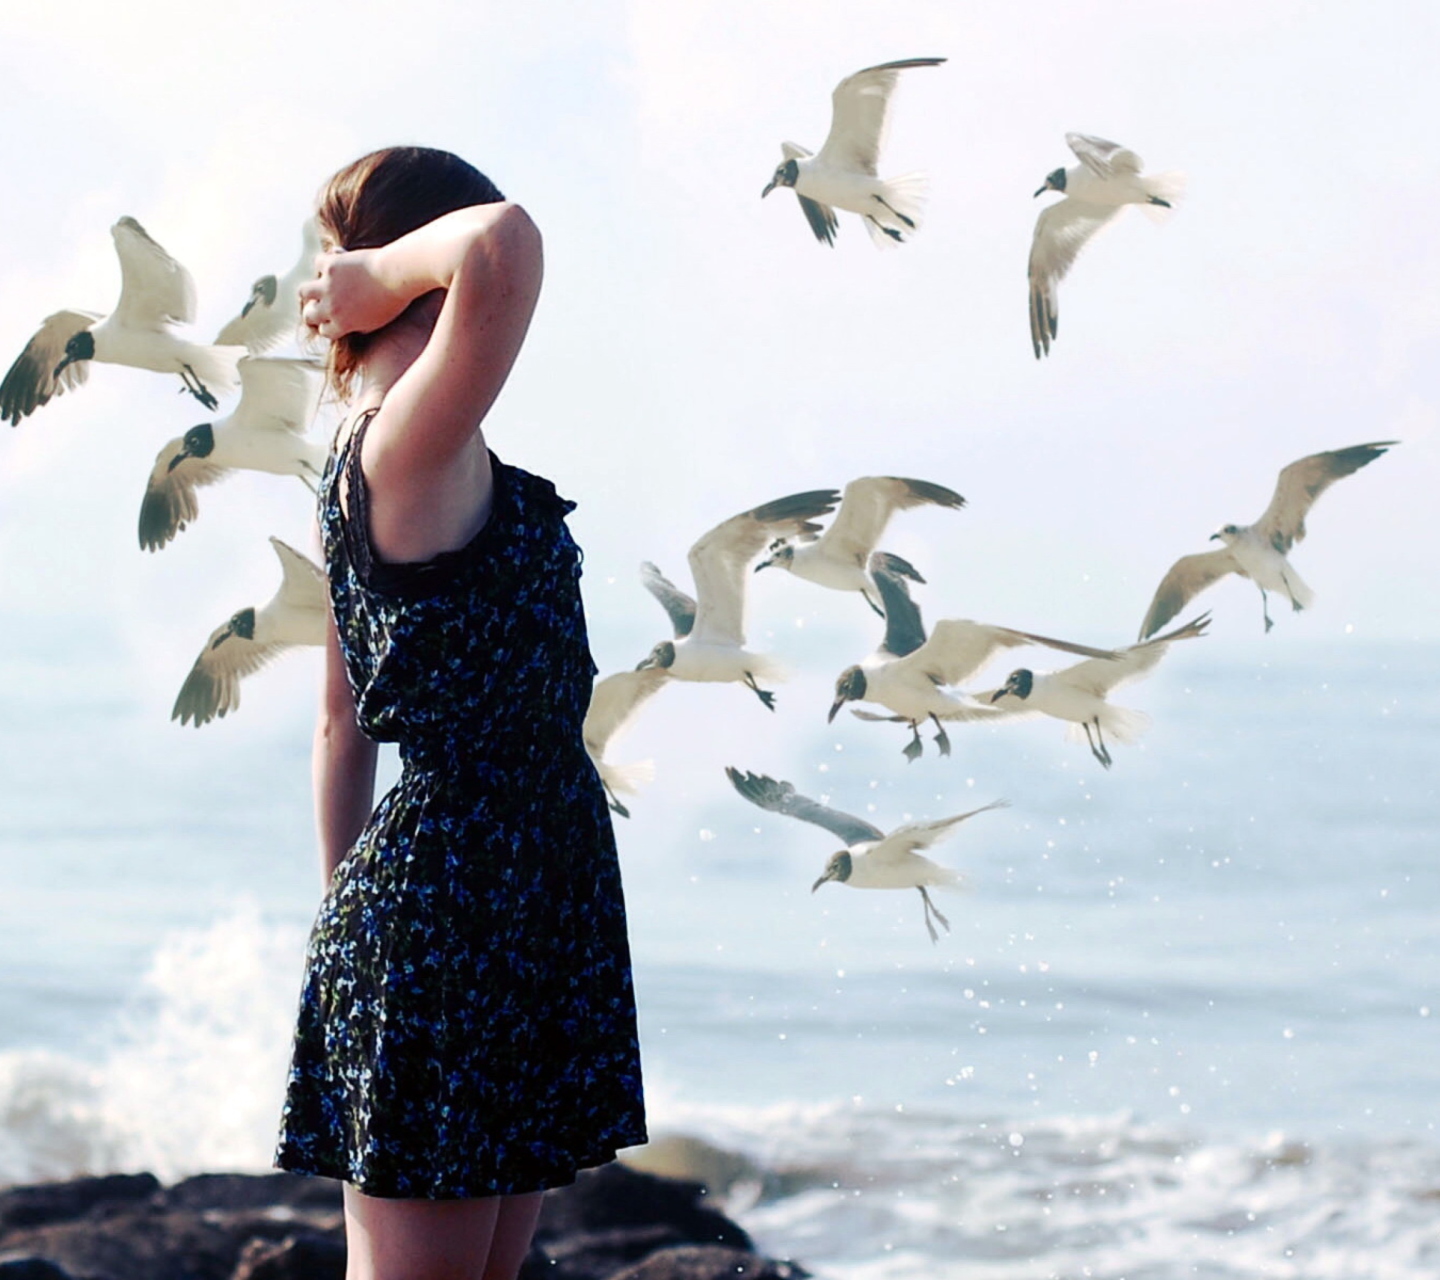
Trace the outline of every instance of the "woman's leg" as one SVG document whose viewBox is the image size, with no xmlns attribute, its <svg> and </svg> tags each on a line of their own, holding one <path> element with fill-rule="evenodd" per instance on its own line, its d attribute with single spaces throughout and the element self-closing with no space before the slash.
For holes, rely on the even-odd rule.
<svg viewBox="0 0 1440 1280">
<path fill-rule="evenodd" d="M 499 1197 L 437 1201 L 369 1197 L 346 1185 L 344 1192 L 347 1250 L 346 1280 L 482 1280 L 502 1202 Z"/>
<path fill-rule="evenodd" d="M 529 1249 L 543 1200 L 543 1192 L 501 1197 L 489 1253 L 483 1275 L 483 1280 L 515 1280 Z"/>
</svg>

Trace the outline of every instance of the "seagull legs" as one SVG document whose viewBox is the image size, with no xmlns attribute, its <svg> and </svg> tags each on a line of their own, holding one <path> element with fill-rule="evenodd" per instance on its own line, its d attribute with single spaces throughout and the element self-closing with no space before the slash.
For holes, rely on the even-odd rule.
<svg viewBox="0 0 1440 1280">
<path fill-rule="evenodd" d="M 744 678 L 745 685 L 753 691 L 768 710 L 775 711 L 775 697 L 773 693 L 760 689 L 751 673 L 747 671 Z"/>
<path fill-rule="evenodd" d="M 1260 593 L 1262 597 L 1262 613 L 1264 620 L 1266 634 L 1272 629 L 1274 624 L 1268 613 L 1268 597 L 1266 591 L 1260 587 Z"/>
<path fill-rule="evenodd" d="M 180 375 L 184 384 L 183 391 L 187 391 L 193 396 L 207 409 L 213 411 L 218 408 L 218 402 L 212 393 L 208 390 L 190 365 L 187 363 L 182 365 Z"/>
<path fill-rule="evenodd" d="M 1083 727 L 1093 755 L 1105 768 L 1109 769 L 1114 761 L 1103 741 L 1103 734 L 1098 719 L 1094 722 L 1094 733 L 1092 737 L 1091 722 L 1083 722 Z"/>
<path fill-rule="evenodd" d="M 938 718 L 932 713 L 930 717 L 938 730 L 934 740 L 941 755 L 947 757 L 951 755 L 950 741 L 944 727 Z"/>
<path fill-rule="evenodd" d="M 931 915 L 943 926 L 947 933 L 950 932 L 950 925 L 948 920 L 934 904 L 924 886 L 916 886 L 924 904 L 925 922 L 926 927 L 933 944 L 938 942 L 938 934 L 931 921 Z"/>
<path fill-rule="evenodd" d="M 916 721 L 908 721 L 912 732 L 912 739 L 904 748 L 902 753 L 908 761 L 912 762 L 923 754 L 923 746 Z"/>
<path fill-rule="evenodd" d="M 913 230 L 916 224 L 914 220 L 890 206 L 880 195 L 876 194 L 873 198 L 908 227 Z M 899 240 L 899 234 L 893 231 L 886 231 Z"/>
<path fill-rule="evenodd" d="M 627 807 L 621 803 L 609 785 L 602 780 L 609 808 L 620 816 L 627 818 L 631 816 Z"/>
</svg>

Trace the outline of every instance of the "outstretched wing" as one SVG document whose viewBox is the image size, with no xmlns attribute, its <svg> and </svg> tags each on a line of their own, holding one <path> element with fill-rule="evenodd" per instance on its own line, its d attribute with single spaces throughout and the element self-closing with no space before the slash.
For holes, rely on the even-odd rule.
<svg viewBox="0 0 1440 1280">
<path fill-rule="evenodd" d="M 285 276 L 265 275 L 256 280 L 241 311 L 221 329 L 215 340 L 217 346 L 243 345 L 253 354 L 260 354 L 295 336 L 300 318 L 297 290 L 300 284 L 314 274 L 314 260 L 320 249 L 318 230 L 312 218 L 305 221 L 302 230 L 302 250 L 298 261 Z"/>
<path fill-rule="evenodd" d="M 1193 597 L 1229 573 L 1241 571 L 1228 547 L 1181 557 L 1168 571 L 1159 585 L 1140 628 L 1139 640 L 1146 640 L 1180 612 Z"/>
<path fill-rule="evenodd" d="M 192 323 L 196 309 L 195 289 L 190 273 L 158 244 L 133 217 L 119 218 L 111 229 L 122 272 L 122 290 L 113 315 L 125 328 L 159 330 L 171 322 Z"/>
<path fill-rule="evenodd" d="M 980 813 L 1008 807 L 1008 801 L 1000 799 L 969 812 L 933 821 L 908 823 L 898 828 L 868 852 L 870 858 L 879 863 L 899 863 L 908 855 L 918 850 L 928 848 L 950 836 L 961 822 Z"/>
<path fill-rule="evenodd" d="M 204 459 L 185 454 L 184 437 L 177 437 L 166 444 L 159 452 L 147 482 L 138 522 L 139 543 L 142 549 L 152 552 L 161 549 L 198 517 L 197 488 L 213 484 L 227 474 L 229 469 L 217 466 Z"/>
<path fill-rule="evenodd" d="M 774 539 L 792 537 L 813 538 L 820 528 L 811 521 L 834 510 L 840 494 L 831 489 L 802 492 L 772 501 L 728 519 L 701 537 L 689 551 L 689 562 L 695 583 L 697 600 L 694 633 L 697 641 L 743 647 L 745 642 L 746 568 Z"/>
<path fill-rule="evenodd" d="M 1171 642 L 1203 635 L 1210 622 L 1208 611 L 1169 633 L 1119 651 L 1114 661 L 1094 660 L 1080 663 L 1056 673 L 1056 679 L 1102 698 L 1118 687 L 1147 675 L 1164 656 Z"/>
<path fill-rule="evenodd" d="M 242 397 L 231 418 L 231 424 L 244 430 L 274 430 L 303 436 L 310 426 L 323 388 L 323 367 L 310 359 L 248 356 L 238 361 Z"/>
<path fill-rule="evenodd" d="M 642 584 L 662 606 L 670 618 L 676 639 L 680 639 L 688 635 L 693 628 L 696 614 L 696 602 L 663 575 L 656 565 L 647 561 L 640 566 Z"/>
<path fill-rule="evenodd" d="M 1272 500 L 1255 526 L 1282 554 L 1306 536 L 1305 516 L 1321 494 L 1337 480 L 1353 473 L 1376 459 L 1398 442 L 1393 440 L 1363 444 L 1310 455 L 1288 465 L 1280 473 Z"/>
<path fill-rule="evenodd" d="M 1071 132 L 1066 134 L 1066 142 L 1084 166 L 1101 179 L 1110 179 L 1121 173 L 1139 174 L 1144 164 L 1136 153 L 1114 142 L 1094 136 Z"/>
<path fill-rule="evenodd" d="M 900 71 L 908 68 L 941 65 L 946 58 L 915 58 L 890 62 L 863 69 L 843 79 L 833 91 L 831 128 L 817 158 L 826 166 L 876 176 L 880 150 L 884 147 L 891 99 Z"/>
<path fill-rule="evenodd" d="M 873 476 L 854 479 L 845 488 L 840 509 L 820 539 L 829 557 L 864 566 L 876 548 L 893 514 L 897 511 L 930 504 L 956 509 L 965 506 L 965 499 L 953 490 L 931 482 L 900 477 Z"/>
<path fill-rule="evenodd" d="M 632 722 L 643 704 L 671 679 L 668 671 L 657 666 L 633 671 L 620 671 L 594 683 L 583 727 L 583 738 L 586 749 L 595 761 L 602 761 L 609 744 Z"/>
<path fill-rule="evenodd" d="M 758 807 L 818 825 L 845 841 L 847 846 L 883 839 L 883 832 L 869 823 L 798 794 L 792 784 L 754 773 L 743 773 L 732 767 L 727 767 L 726 774 L 739 793 Z"/>
<path fill-rule="evenodd" d="M 882 649 L 898 657 L 914 654 L 927 642 L 921 611 L 911 598 L 907 580 L 909 576 L 892 563 L 888 553 L 873 553 L 868 562 L 868 569 L 880 594 L 886 623 L 886 631 Z"/>
<path fill-rule="evenodd" d="M 293 610 L 324 610 L 328 608 L 327 580 L 324 571 L 306 556 L 277 537 L 271 536 L 269 540 L 280 562 L 282 569 L 282 582 L 273 602 Z"/>
<path fill-rule="evenodd" d="M 258 643 L 242 634 L 246 613 L 253 619 L 254 609 L 240 611 L 224 624 L 213 631 L 197 658 L 178 695 L 172 711 L 172 719 L 199 727 L 218 717 L 222 718 L 239 706 L 241 681 L 280 654 L 288 645 Z"/>
<path fill-rule="evenodd" d="M 1047 353 L 1058 331 L 1058 304 L 1056 286 L 1068 271 L 1084 245 L 1108 222 L 1115 217 L 1120 207 L 1091 204 L 1068 198 L 1044 208 L 1037 218 L 1028 267 L 1032 345 L 1037 359 Z"/>
<path fill-rule="evenodd" d="M 981 669 L 995 654 L 1004 649 L 1038 645 L 1103 660 L 1118 656 L 1114 652 L 1003 627 L 963 620 L 943 620 L 936 623 L 926 645 L 907 659 L 909 665 L 918 667 L 938 685 L 952 685 L 964 682 Z"/>
<path fill-rule="evenodd" d="M 66 345 L 73 336 L 89 328 L 102 318 L 96 313 L 64 310 L 47 317 L 0 382 L 0 420 L 7 421 L 13 426 L 57 395 L 82 383 L 86 378 L 89 361 L 81 360 L 68 363 L 57 378 L 54 371 L 64 358 Z"/>
</svg>

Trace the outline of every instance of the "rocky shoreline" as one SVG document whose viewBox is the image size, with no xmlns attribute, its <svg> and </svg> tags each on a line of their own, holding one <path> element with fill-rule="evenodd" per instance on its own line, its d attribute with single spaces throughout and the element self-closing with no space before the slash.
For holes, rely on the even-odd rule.
<svg viewBox="0 0 1440 1280">
<path fill-rule="evenodd" d="M 266 1175 L 204 1174 L 165 1187 L 150 1173 L 87 1178 L 0 1190 L 0 1280 L 344 1280 L 345 1253 L 340 1186 L 335 1182 L 280 1173 Z M 618 1163 L 581 1174 L 574 1186 L 547 1192 L 535 1239 L 520 1280 L 779 1280 L 795 1280 L 809 1274 L 798 1264 L 757 1255 L 745 1230 L 708 1204 L 705 1184 L 646 1173 Z"/>
</svg>

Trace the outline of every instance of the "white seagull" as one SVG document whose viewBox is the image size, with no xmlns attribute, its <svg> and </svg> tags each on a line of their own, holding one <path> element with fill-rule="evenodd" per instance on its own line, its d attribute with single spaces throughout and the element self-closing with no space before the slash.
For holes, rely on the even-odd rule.
<svg viewBox="0 0 1440 1280">
<path fill-rule="evenodd" d="M 839 590 L 860 592 L 877 614 L 884 612 L 875 583 L 866 567 L 895 511 L 931 504 L 957 510 L 965 505 L 965 498 L 952 490 L 933 482 L 897 477 L 874 476 L 858 478 L 847 484 L 839 511 L 818 540 L 798 544 L 788 539 L 777 539 L 769 549 L 769 555 L 755 570 L 776 566 L 817 584 Z M 885 552 L 884 563 L 890 571 L 923 583 L 923 577 L 903 558 Z"/>
<path fill-rule="evenodd" d="M 848 847 L 830 856 L 822 875 L 813 883 L 812 892 L 832 880 L 858 889 L 917 889 L 923 901 L 925 926 L 933 943 L 939 940 L 931 916 L 949 932 L 949 922 L 931 900 L 928 886 L 960 886 L 965 880 L 960 873 L 941 866 L 916 851 L 928 848 L 951 835 L 959 823 L 982 812 L 1008 807 L 1002 799 L 966 813 L 932 821 L 906 823 L 888 834 L 866 821 L 841 812 L 798 794 L 791 783 L 727 767 L 727 775 L 740 794 L 761 808 L 816 824 L 845 841 Z"/>
<path fill-rule="evenodd" d="M 838 223 L 834 210 L 840 208 L 859 214 L 876 245 L 902 242 L 918 227 L 926 191 L 926 177 L 918 172 L 881 181 L 877 173 L 879 154 L 884 144 L 890 100 L 901 69 L 942 65 L 946 58 L 915 58 L 889 62 L 864 69 L 844 78 L 832 93 L 832 120 L 829 133 L 818 155 L 792 142 L 781 143 L 784 159 L 762 192 L 762 198 L 778 186 L 793 188 L 816 239 L 832 246 Z"/>
<path fill-rule="evenodd" d="M 298 477 L 313 489 L 324 465 L 327 446 L 305 438 L 322 390 L 323 374 L 319 366 L 307 359 L 245 357 L 239 363 L 241 398 L 233 413 L 217 422 L 198 424 L 160 449 L 148 480 L 139 515 L 138 534 L 141 548 L 154 551 L 163 547 L 198 516 L 197 488 L 215 483 L 237 468 Z"/>
<path fill-rule="evenodd" d="M 621 765 L 608 762 L 605 755 L 610 743 L 622 734 L 634 720 L 641 706 L 672 678 L 663 667 L 644 667 L 638 670 L 615 673 L 595 683 L 584 721 L 582 735 L 585 748 L 595 766 L 605 788 L 610 808 L 621 816 L 630 817 L 629 809 L 618 800 L 618 794 L 634 794 L 640 785 L 654 779 L 654 761 L 646 760 Z"/>
<path fill-rule="evenodd" d="M 125 216 L 111 227 L 122 275 L 121 294 L 113 312 L 105 318 L 94 312 L 60 311 L 48 317 L 0 382 L 0 418 L 13 426 L 57 395 L 84 382 L 90 360 L 179 375 L 186 389 L 209 410 L 219 407 L 215 392 L 228 392 L 235 386 L 237 360 L 245 354 L 243 347 L 207 346 L 179 338 L 173 326 L 194 322 L 195 288 L 189 272 L 154 241 L 134 218 Z"/>
<path fill-rule="evenodd" d="M 1066 140 L 1081 164 L 1052 171 L 1035 195 L 1051 190 L 1062 192 L 1066 198 L 1042 210 L 1036 222 L 1028 266 L 1031 338 L 1036 359 L 1047 353 L 1057 333 L 1058 311 L 1055 289 L 1087 242 L 1127 204 L 1138 204 L 1150 211 L 1169 209 L 1184 191 L 1184 176 L 1176 172 L 1149 176 L 1141 175 L 1142 159 L 1132 151 L 1102 138 L 1067 132 Z"/>
<path fill-rule="evenodd" d="M 966 620 L 938 621 L 927 639 L 919 608 L 911 599 L 904 579 L 890 572 L 872 556 L 871 571 L 885 603 L 886 634 L 879 648 L 861 663 L 847 668 L 836 680 L 834 702 L 827 717 L 831 722 L 846 701 L 870 701 L 886 707 L 895 715 L 881 716 L 858 710 L 853 714 L 867 720 L 885 720 L 908 724 L 913 735 L 902 754 L 911 762 L 923 753 L 918 724 L 929 719 L 937 729 L 935 741 L 941 755 L 950 755 L 950 743 L 941 720 L 974 720 L 994 717 L 999 709 L 946 689 L 975 675 L 1000 649 L 1036 644 L 1103 660 L 1116 656 L 1111 652 L 1003 627 Z"/>
<path fill-rule="evenodd" d="M 1183 609 L 1191 598 L 1231 572 L 1252 579 L 1260 590 L 1265 632 L 1274 625 L 1268 613 L 1267 590 L 1283 594 L 1297 613 L 1312 603 L 1313 593 L 1286 559 L 1290 548 L 1306 536 L 1305 518 L 1315 501 L 1331 484 L 1365 466 L 1399 442 L 1393 440 L 1363 444 L 1310 455 L 1286 466 L 1279 474 L 1274 494 L 1263 515 L 1251 525 L 1226 524 L 1210 537 L 1225 544 L 1221 549 L 1182 557 L 1169 569 L 1159 586 L 1140 629 L 1140 639 L 1147 638 Z"/>
<path fill-rule="evenodd" d="M 215 340 L 217 345 L 244 345 L 252 355 L 261 354 L 296 336 L 300 318 L 298 287 L 315 276 L 315 260 L 321 249 L 318 229 L 312 217 L 302 225 L 302 251 L 295 265 L 283 277 L 268 274 L 256 280 L 241 311 L 221 329 Z"/>
<path fill-rule="evenodd" d="M 820 529 L 811 521 L 834 510 L 840 494 L 832 488 L 790 495 L 730 518 L 699 538 L 688 554 L 698 599 L 690 599 L 649 562 L 641 565 L 642 581 L 669 614 L 676 638 L 658 643 L 636 670 L 663 669 L 674 679 L 709 682 L 740 682 L 752 690 L 767 708 L 774 709 L 774 695 L 760 688 L 756 678 L 781 679 L 784 671 L 773 658 L 745 650 L 746 568 L 775 537 L 813 537 Z"/>
<path fill-rule="evenodd" d="M 1171 642 L 1201 636 L 1211 620 L 1208 613 L 1167 634 L 1118 651 L 1111 660 L 1088 660 L 1054 673 L 1038 673 L 1023 667 L 1012 672 L 1002 688 L 979 697 L 1007 710 L 1045 714 L 1071 723 L 1069 737 L 1078 741 L 1082 729 L 1094 757 L 1108 770 L 1113 762 L 1105 742 L 1105 735 L 1126 743 L 1135 741 L 1151 722 L 1144 713 L 1110 704 L 1106 698 L 1115 688 L 1149 674 L 1165 654 Z"/>
<path fill-rule="evenodd" d="M 183 684 L 172 711 L 172 719 L 198 727 L 239 707 L 241 681 L 290 647 L 324 645 L 329 605 L 324 572 L 305 556 L 274 536 L 270 540 L 282 565 L 282 584 L 273 598 L 260 608 L 242 608 L 211 634 Z"/>
</svg>

